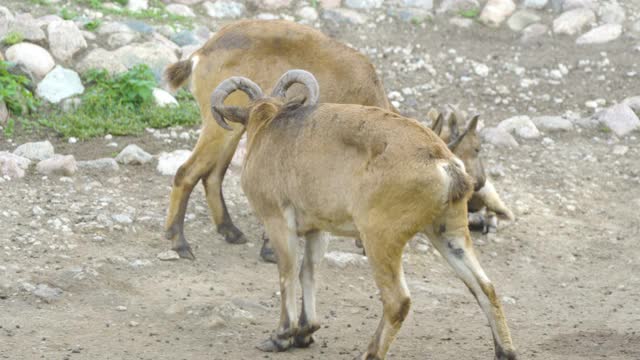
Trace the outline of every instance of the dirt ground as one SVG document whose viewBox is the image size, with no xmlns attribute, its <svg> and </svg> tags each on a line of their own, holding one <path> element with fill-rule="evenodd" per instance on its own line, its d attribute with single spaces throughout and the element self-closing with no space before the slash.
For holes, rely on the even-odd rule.
<svg viewBox="0 0 640 360">
<path fill-rule="evenodd" d="M 33 171 L 22 180 L 0 183 L 0 359 L 351 359 L 366 347 L 381 316 L 381 305 L 368 267 L 352 266 L 342 269 L 322 265 L 319 271 L 318 312 L 322 325 L 311 348 L 264 355 L 254 347 L 275 328 L 280 313 L 276 266 L 258 260 L 261 229 L 239 187 L 239 170 L 232 168 L 225 181 L 225 192 L 233 219 L 251 240 L 247 245 L 226 245 L 211 224 L 201 186 L 191 195 L 185 232 L 194 249 L 197 261 L 160 261 L 155 256 L 170 247 L 161 234 L 172 179 L 157 174 L 154 165 L 122 166 L 118 173 L 83 172 L 72 178 L 44 178 Z M 490 236 L 473 233 L 478 256 L 502 299 L 520 359 L 561 360 L 604 359 L 640 359 L 640 141 L 637 133 L 621 140 L 601 129 L 576 128 L 573 132 L 544 134 L 552 140 L 521 140 L 518 149 L 482 148 L 489 173 L 500 174 L 492 181 L 519 218 Z M 609 104 L 640 93 L 637 76 L 629 73 L 639 72 L 634 40 L 625 37 L 606 46 L 576 47 L 572 39 L 544 37 L 542 41 L 522 47 L 513 31 L 488 29 L 477 25 L 471 30 L 459 29 L 437 19 L 423 28 L 407 24 L 378 24 L 376 28 L 324 28 L 329 33 L 367 52 L 373 59 L 390 91 L 423 86 L 420 96 L 407 96 L 400 109 L 416 117 L 435 104 L 453 103 L 482 112 L 485 124 L 493 126 L 511 115 L 563 115 L 568 109 L 585 117 L 591 114 L 584 102 L 603 97 Z M 487 322 L 472 296 L 433 249 L 426 251 L 414 241 L 406 250 L 405 269 L 414 305 L 389 354 L 389 359 L 493 359 L 493 345 Z M 79 161 L 107 156 L 134 142 L 151 153 L 192 148 L 194 140 L 168 144 L 147 134 L 136 138 L 115 138 L 118 148 L 109 147 L 103 138 L 72 145 L 52 137 L 57 153 L 74 154 Z M 469 60 L 487 64 L 491 70 L 487 78 L 473 77 Z M 429 53 L 435 73 L 407 68 Z M 329 250 L 357 252 L 351 240 L 334 240 Z M 35 296 L 33 288 L 43 284 L 63 291 L 55 296 Z M 571 71 L 561 79 L 553 82 L 546 74 L 564 63 Z M 0 150 L 12 150 L 16 144 L 39 139 L 19 138 L 12 142 L 0 139 Z M 112 215 L 126 213 L 134 220 L 132 224 L 114 223 Z M 501 85 L 508 87 L 499 104 L 491 90 Z M 523 78 L 542 79 L 530 89 L 519 86 Z M 410 53 L 383 49 L 410 45 L 414 48 Z M 613 154 L 613 147 L 623 145 L 630 149 L 623 155 Z M 524 75 L 512 69 L 524 66 Z M 459 81 L 468 74 L 473 80 Z"/>
</svg>

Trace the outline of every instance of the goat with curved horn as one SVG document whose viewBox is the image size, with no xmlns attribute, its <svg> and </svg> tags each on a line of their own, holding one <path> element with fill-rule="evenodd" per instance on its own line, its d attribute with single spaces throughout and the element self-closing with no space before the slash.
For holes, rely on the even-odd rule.
<svg viewBox="0 0 640 360">
<path fill-rule="evenodd" d="M 273 97 L 277 97 L 284 98 L 289 87 L 296 83 L 300 83 L 306 87 L 309 94 L 308 93 L 307 105 L 313 105 L 317 103 L 319 98 L 319 85 L 314 75 L 307 71 L 298 69 L 288 71 L 280 77 L 273 89 L 271 95 Z"/>
<path fill-rule="evenodd" d="M 227 130 L 233 130 L 224 119 L 224 117 L 217 111 L 215 107 L 222 106 L 225 100 L 229 95 L 237 90 L 242 91 L 248 95 L 251 101 L 254 101 L 263 97 L 263 92 L 257 84 L 247 78 L 241 77 L 231 77 L 219 84 L 217 88 L 213 92 L 210 99 L 212 114 L 218 125 Z"/>
</svg>

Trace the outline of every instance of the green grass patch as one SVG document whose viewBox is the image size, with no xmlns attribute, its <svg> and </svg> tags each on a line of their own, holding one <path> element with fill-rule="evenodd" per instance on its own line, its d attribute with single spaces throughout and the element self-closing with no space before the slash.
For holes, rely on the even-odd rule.
<svg viewBox="0 0 640 360">
<path fill-rule="evenodd" d="M 463 10 L 459 12 L 459 15 L 462 17 L 467 18 L 471 18 L 471 19 L 479 17 L 480 11 L 479 9 L 466 9 L 468 10 Z"/>
<path fill-rule="evenodd" d="M 60 12 L 60 16 L 65 20 L 72 20 L 78 17 L 78 12 L 72 9 L 70 9 L 66 7 L 63 7 Z"/>
<path fill-rule="evenodd" d="M 177 23 L 187 27 L 192 27 L 193 23 L 192 19 L 167 12 L 165 8 L 167 6 L 160 0 L 150 0 L 148 9 L 137 11 L 132 11 L 124 8 L 129 0 L 104 1 L 102 0 L 76 0 L 77 3 L 87 6 L 95 10 L 97 10 L 105 14 L 116 15 L 139 20 L 148 20 L 167 21 L 173 23 Z M 120 9 L 105 6 L 104 4 L 110 2 L 114 2 L 124 7 Z"/>
<path fill-rule="evenodd" d="M 100 26 L 102 22 L 100 20 L 96 19 L 89 21 L 88 22 L 84 24 L 84 28 L 89 31 L 94 31 Z"/>
<path fill-rule="evenodd" d="M 6 34 L 2 40 L 2 43 L 6 46 L 11 46 L 21 42 L 25 39 L 24 38 L 22 34 L 18 32 L 10 32 Z"/>
<path fill-rule="evenodd" d="M 4 101 L 10 112 L 15 115 L 25 115 L 36 109 L 37 101 L 28 89 L 28 87 L 30 80 L 26 77 L 22 75 L 15 75 L 9 71 L 9 63 L 5 61 L 0 61 L 0 101 Z"/>
<path fill-rule="evenodd" d="M 156 81 L 150 69 L 145 65 L 139 65 L 124 73 L 114 76 L 103 70 L 90 71 L 83 77 L 88 88 L 82 98 L 82 103 L 77 109 L 67 112 L 60 110 L 54 110 L 45 118 L 40 118 L 36 120 L 39 125 L 52 129 L 65 138 L 72 137 L 84 139 L 110 134 L 117 135 L 137 135 L 143 132 L 145 128 L 164 128 L 177 125 L 186 126 L 198 125 L 200 121 L 199 108 L 191 96 L 185 91 L 178 96 L 179 106 L 163 108 L 156 106 L 151 92 L 156 85 Z"/>
</svg>

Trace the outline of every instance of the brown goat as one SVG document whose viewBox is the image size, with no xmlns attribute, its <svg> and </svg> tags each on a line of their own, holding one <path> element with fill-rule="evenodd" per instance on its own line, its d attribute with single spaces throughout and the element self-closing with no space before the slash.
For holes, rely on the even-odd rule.
<svg viewBox="0 0 640 360">
<path fill-rule="evenodd" d="M 195 185 L 202 179 L 208 204 L 218 231 L 230 243 L 245 243 L 246 239 L 242 232 L 233 224 L 226 207 L 222 192 L 223 178 L 245 128 L 235 126 L 233 132 L 225 131 L 214 122 L 209 109 L 209 95 L 221 81 L 231 76 L 243 76 L 253 79 L 258 85 L 267 90 L 277 79 L 277 75 L 294 68 L 303 68 L 313 73 L 322 87 L 321 102 L 346 103 L 375 106 L 397 112 L 387 99 L 383 86 L 369 60 L 362 54 L 312 28 L 291 22 L 279 21 L 243 20 L 233 23 L 223 28 L 202 47 L 191 55 L 189 59 L 172 64 L 166 71 L 166 76 L 171 86 L 175 89 L 183 85 L 192 77 L 191 89 L 199 105 L 203 122 L 203 129 L 191 156 L 179 169 L 174 179 L 165 227 L 166 237 L 172 241 L 172 248 L 184 258 L 194 259 L 192 251 L 184 235 L 184 219 L 190 194 Z M 453 152 L 466 163 L 478 162 L 478 154 L 464 154 L 459 151 L 465 147 L 460 145 Z M 231 105 L 247 104 L 246 96 L 234 93 L 226 102 Z M 265 240 L 261 253 L 264 260 L 275 261 L 272 251 Z M 303 88 L 295 86 L 288 93 L 292 96 L 304 94 Z M 473 173 L 474 183 L 479 183 L 484 176 L 483 172 L 476 177 Z"/>
<path fill-rule="evenodd" d="M 427 116 L 432 122 L 431 129 L 448 144 L 449 149 L 464 162 L 467 172 L 474 180 L 474 193 L 468 204 L 470 227 L 475 228 L 480 228 L 484 233 L 496 230 L 496 216 L 502 219 L 514 221 L 515 217 L 510 209 L 504 204 L 490 180 L 486 178 L 483 162 L 480 156 L 481 142 L 477 129 L 478 121 L 478 115 L 471 117 L 463 131 L 459 131 L 459 120 L 464 118 L 463 114 L 455 108 L 450 110 L 448 116 L 440 116 L 443 114 L 434 109 L 430 110 Z M 482 216 L 482 210 L 487 210 L 486 216 Z"/>
<path fill-rule="evenodd" d="M 491 283 L 480 266 L 473 249 L 467 222 L 467 201 L 472 193 L 472 180 L 465 172 L 464 165 L 432 131 L 418 122 L 380 108 L 357 105 L 317 103 L 319 87 L 312 74 L 302 70 L 291 70 L 282 76 L 269 97 L 263 97 L 260 87 L 246 78 L 234 77 L 223 81 L 211 95 L 212 113 L 221 128 L 230 128 L 225 119 L 240 124 L 247 129 L 247 151 L 241 179 L 242 187 L 256 215 L 262 222 L 277 254 L 281 296 L 281 318 L 276 332 L 257 348 L 264 351 L 283 351 L 292 346 L 305 347 L 313 343 L 312 334 L 320 328 L 315 311 L 314 265 L 322 259 L 326 246 L 325 232 L 362 239 L 383 304 L 383 315 L 374 337 L 362 359 L 383 359 L 409 311 L 411 301 L 403 273 L 402 254 L 407 242 L 418 232 L 425 233 L 474 295 L 488 318 L 494 338 L 496 360 L 517 359 L 500 302 Z M 297 236 L 305 236 L 305 250 L 300 278 L 303 293 L 301 316 L 296 311 Z M 303 83 L 308 90 L 308 101 L 282 102 L 286 89 L 293 83 Z M 225 98 L 238 89 L 244 92 L 252 99 L 249 105 L 242 107 L 224 105 Z"/>
<path fill-rule="evenodd" d="M 172 248 L 185 258 L 193 258 L 193 253 L 184 236 L 184 218 L 190 193 L 199 180 L 203 181 L 208 204 L 218 231 L 230 243 L 245 243 L 246 239 L 242 232 L 234 225 L 229 215 L 224 201 L 221 187 L 225 173 L 244 130 L 242 126 L 232 126 L 234 131 L 227 131 L 216 124 L 211 115 L 209 97 L 214 88 L 223 80 L 231 76 L 243 76 L 253 79 L 260 86 L 267 89 L 277 81 L 279 75 L 292 68 L 303 68 L 315 74 L 323 90 L 319 101 L 377 106 L 387 109 L 392 109 L 379 79 L 372 65 L 365 56 L 309 27 L 286 21 L 245 20 L 236 22 L 223 28 L 202 47 L 191 55 L 189 59 L 172 64 L 166 71 L 166 78 L 175 90 L 192 78 L 191 89 L 199 105 L 203 122 L 203 129 L 191 156 L 179 169 L 174 179 L 165 229 L 167 238 L 172 241 Z M 247 97 L 239 92 L 226 99 L 226 105 L 247 105 Z M 303 87 L 293 87 L 290 94 L 303 94 Z"/>
</svg>

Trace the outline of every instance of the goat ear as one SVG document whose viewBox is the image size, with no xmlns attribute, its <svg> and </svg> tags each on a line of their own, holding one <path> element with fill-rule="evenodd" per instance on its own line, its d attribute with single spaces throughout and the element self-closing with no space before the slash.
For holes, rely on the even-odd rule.
<svg viewBox="0 0 640 360">
<path fill-rule="evenodd" d="M 479 119 L 480 114 L 475 114 L 469 122 L 465 131 L 466 132 L 475 132 L 477 129 L 477 127 Z"/>
<path fill-rule="evenodd" d="M 455 139 L 459 137 L 459 133 L 457 117 L 454 111 L 452 111 L 449 116 L 448 121 L 449 130 L 451 139 Z"/>
<path fill-rule="evenodd" d="M 242 123 L 240 124 L 246 125 L 249 117 L 249 112 L 248 108 L 244 107 L 228 106 L 217 106 L 213 108 L 227 120 L 231 122 Z"/>
<path fill-rule="evenodd" d="M 435 120 L 432 125 L 432 129 L 436 135 L 440 136 L 443 129 L 444 119 L 444 115 L 441 113 L 440 113 Z"/>
</svg>

